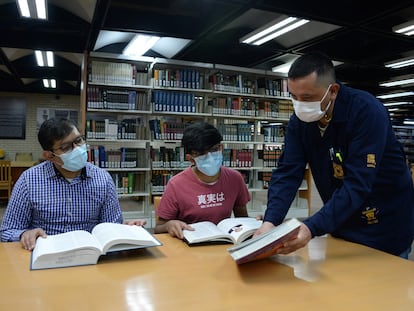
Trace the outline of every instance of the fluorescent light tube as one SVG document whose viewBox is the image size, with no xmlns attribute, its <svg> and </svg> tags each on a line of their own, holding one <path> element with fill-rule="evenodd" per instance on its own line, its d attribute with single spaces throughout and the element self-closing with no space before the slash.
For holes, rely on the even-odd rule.
<svg viewBox="0 0 414 311">
<path fill-rule="evenodd" d="M 43 56 L 42 51 L 38 50 L 36 50 L 35 53 L 35 55 L 37 63 L 38 66 L 43 67 L 44 65 Z"/>
<path fill-rule="evenodd" d="M 410 102 L 390 102 L 382 104 L 385 106 L 393 106 L 404 105 L 408 105 L 413 103 Z"/>
<path fill-rule="evenodd" d="M 43 19 L 47 19 L 47 13 L 46 0 L 17 0 L 17 4 L 19 9 L 19 11 L 22 17 L 32 18 Z"/>
<path fill-rule="evenodd" d="M 409 92 L 405 92 L 395 93 L 388 94 L 377 96 L 377 98 L 382 99 L 394 98 L 399 97 L 409 96 L 414 95 L 414 92 L 410 91 Z"/>
<path fill-rule="evenodd" d="M 56 80 L 54 79 L 43 79 L 43 86 L 46 88 L 56 88 Z"/>
<path fill-rule="evenodd" d="M 256 45 L 260 45 L 275 38 L 293 30 L 309 22 L 309 20 L 303 20 L 305 19 L 295 22 L 295 23 L 285 27 L 259 40 L 254 42 L 253 44 Z"/>
<path fill-rule="evenodd" d="M 379 84 L 380 86 L 389 87 L 408 84 L 413 84 L 414 82 L 414 78 L 408 78 L 410 79 L 405 79 L 392 81 L 384 82 Z"/>
<path fill-rule="evenodd" d="M 275 22 L 263 29 L 261 28 L 244 37 L 240 39 L 240 42 L 248 44 L 259 45 L 271 40 L 305 24 L 309 22 L 309 20 L 303 19 L 298 19 L 294 17 L 289 17 L 281 21 Z"/>
<path fill-rule="evenodd" d="M 386 63 L 384 67 L 393 68 L 395 69 L 404 67 L 414 65 L 414 57 L 407 57 L 409 58 L 405 58 L 401 59 Z"/>
<path fill-rule="evenodd" d="M 20 14 L 24 17 L 31 17 L 27 0 L 18 0 L 17 2 Z"/>
<path fill-rule="evenodd" d="M 414 21 L 410 21 L 393 27 L 393 31 L 397 33 L 403 34 L 409 36 L 414 34 Z"/>
<path fill-rule="evenodd" d="M 255 34 L 243 40 L 242 43 L 244 43 L 249 44 L 258 39 L 265 36 L 266 35 L 277 30 L 290 23 L 296 20 L 298 18 L 293 17 L 289 17 L 285 19 Z"/>
<path fill-rule="evenodd" d="M 38 66 L 42 67 L 46 66 L 50 67 L 54 67 L 54 56 L 52 51 L 44 51 L 36 50 L 35 53 L 36 59 Z"/>
<path fill-rule="evenodd" d="M 54 56 L 52 51 L 46 51 L 46 55 L 47 65 L 49 67 L 54 67 Z"/>
<path fill-rule="evenodd" d="M 37 16 L 37 18 L 42 19 L 46 19 L 46 5 L 45 0 L 35 0 Z"/>
<path fill-rule="evenodd" d="M 128 44 L 124 49 L 122 54 L 132 56 L 141 56 L 151 48 L 160 38 L 161 37 L 154 36 L 140 35 L 136 35 Z"/>
</svg>

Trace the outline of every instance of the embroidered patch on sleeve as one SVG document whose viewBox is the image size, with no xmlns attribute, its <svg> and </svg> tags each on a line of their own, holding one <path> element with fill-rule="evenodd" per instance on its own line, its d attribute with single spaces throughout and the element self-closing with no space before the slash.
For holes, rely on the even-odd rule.
<svg viewBox="0 0 414 311">
<path fill-rule="evenodd" d="M 376 166 L 375 154 L 367 154 L 367 167 L 371 168 L 375 168 Z"/>
</svg>

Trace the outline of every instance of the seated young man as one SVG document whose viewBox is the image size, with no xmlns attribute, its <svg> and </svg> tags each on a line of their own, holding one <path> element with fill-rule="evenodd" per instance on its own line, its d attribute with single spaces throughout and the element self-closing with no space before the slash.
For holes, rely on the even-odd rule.
<svg viewBox="0 0 414 311">
<path fill-rule="evenodd" d="M 222 220 L 231 217 L 232 213 L 237 217 L 248 216 L 246 205 L 250 200 L 250 196 L 242 175 L 235 170 L 222 166 L 222 134 L 213 126 L 204 122 L 197 122 L 186 127 L 183 134 L 182 143 L 187 159 L 192 165 L 170 179 L 168 183 L 156 212 L 159 218 L 156 224 L 155 233 L 167 232 L 172 236 L 183 239 L 182 229 L 194 230 L 189 224 L 202 221 L 210 221 L 216 224 Z"/>
</svg>

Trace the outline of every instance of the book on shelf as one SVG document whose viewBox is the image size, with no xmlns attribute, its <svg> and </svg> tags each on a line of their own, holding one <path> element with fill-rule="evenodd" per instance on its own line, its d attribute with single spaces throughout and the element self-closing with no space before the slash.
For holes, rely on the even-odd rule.
<svg viewBox="0 0 414 311">
<path fill-rule="evenodd" d="M 269 257 L 275 254 L 278 248 L 280 248 L 284 243 L 297 237 L 301 223 L 295 217 L 286 221 L 267 232 L 237 245 L 229 248 L 228 251 L 237 264 L 241 264 Z"/>
<path fill-rule="evenodd" d="M 99 257 L 111 252 L 158 246 L 163 245 L 158 240 L 143 227 L 114 223 L 100 223 L 94 227 L 91 233 L 83 230 L 77 230 L 55 235 L 49 235 L 45 238 L 41 237 L 37 238 L 35 247 L 32 252 L 30 269 L 33 270 L 97 264 Z"/>
<path fill-rule="evenodd" d="M 217 225 L 208 221 L 198 222 L 189 225 L 195 229 L 194 231 L 188 230 L 183 230 L 184 240 L 189 244 L 217 242 L 224 242 L 238 244 L 252 237 L 254 233 L 261 225 L 263 221 L 248 217 L 231 217 L 220 221 Z"/>
</svg>

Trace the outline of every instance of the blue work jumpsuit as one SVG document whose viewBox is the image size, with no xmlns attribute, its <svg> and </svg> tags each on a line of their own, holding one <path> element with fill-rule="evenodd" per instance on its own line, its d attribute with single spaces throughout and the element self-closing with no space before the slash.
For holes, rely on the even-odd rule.
<svg viewBox="0 0 414 311">
<path fill-rule="evenodd" d="M 414 191 L 411 176 L 401 144 L 395 137 L 387 110 L 377 99 L 367 92 L 350 88 L 340 83 L 340 89 L 334 104 L 333 117 L 322 138 L 317 122 L 305 123 L 293 115 L 288 124 L 284 149 L 278 163 L 278 167 L 273 171 L 268 191 L 268 203 L 264 219 L 276 225 L 283 221 L 301 183 L 306 165 L 309 163 L 316 187 L 324 204 L 320 210 L 304 221 L 314 237 L 329 233 L 333 236 L 372 247 L 396 255 L 400 254 L 410 247 L 413 239 L 414 223 Z"/>
</svg>

